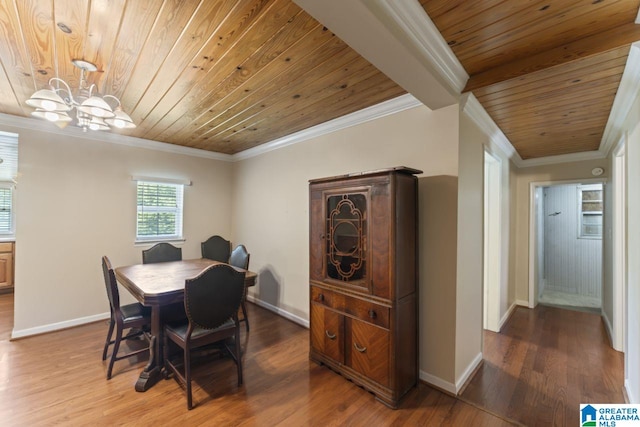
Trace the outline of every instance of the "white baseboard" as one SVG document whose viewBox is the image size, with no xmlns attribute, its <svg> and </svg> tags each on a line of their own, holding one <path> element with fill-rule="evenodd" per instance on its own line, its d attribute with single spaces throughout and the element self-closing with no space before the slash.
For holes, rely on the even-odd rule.
<svg viewBox="0 0 640 427">
<path fill-rule="evenodd" d="M 482 362 L 483 358 L 482 353 L 478 353 L 472 362 L 468 366 L 460 377 L 456 382 L 455 386 L 455 390 L 456 390 L 455 394 L 458 395 L 459 393 L 478 367 Z"/>
<path fill-rule="evenodd" d="M 515 300 L 515 305 L 520 306 L 527 307 L 525 308 L 530 308 L 529 306 L 529 302 L 525 300 Z"/>
<path fill-rule="evenodd" d="M 308 329 L 310 326 L 309 320 L 303 318 L 273 305 L 256 298 L 252 295 L 247 294 L 246 298 L 247 300 L 257 305 L 275 313 L 281 316 Z"/>
<path fill-rule="evenodd" d="M 603 320 L 605 325 L 605 329 L 607 333 L 609 340 L 611 346 L 618 351 L 622 351 L 619 349 L 615 348 L 613 337 L 613 329 L 610 321 L 605 311 L 606 310 L 601 310 L 601 316 Z"/>
<path fill-rule="evenodd" d="M 501 319 L 498 326 L 499 331 L 500 331 L 509 318 L 513 311 L 514 311 L 518 304 L 515 301 L 509 308 L 502 318 Z"/>
<path fill-rule="evenodd" d="M 49 324 L 36 327 L 18 330 L 13 329 L 11 336 L 11 339 L 17 339 L 65 329 L 110 318 L 110 312 L 103 313 L 85 317 L 73 319 L 66 321 Z"/>
<path fill-rule="evenodd" d="M 455 384 L 444 380 L 439 377 L 428 373 L 422 370 L 419 371 L 420 380 L 439 389 L 449 393 L 452 395 L 458 395 L 458 394 L 482 361 L 482 353 L 479 353 L 470 364 Z"/>
<path fill-rule="evenodd" d="M 447 381 L 443 380 L 438 377 L 420 370 L 419 375 L 420 379 L 428 384 L 453 395 L 457 395 L 456 389 L 456 385 Z"/>
<path fill-rule="evenodd" d="M 482 361 L 482 353 L 479 353 L 465 370 L 455 384 L 444 380 L 439 377 L 428 373 L 422 370 L 419 371 L 419 375 L 420 379 L 428 384 L 453 395 L 458 395 L 458 394 Z"/>
<path fill-rule="evenodd" d="M 626 378 L 624 383 L 626 394 L 628 398 L 629 402 L 627 403 L 632 404 L 636 404 L 640 403 L 636 400 L 636 398 L 631 391 L 629 384 L 629 382 Z"/>
<path fill-rule="evenodd" d="M 94 315 L 40 326 L 32 328 L 22 329 L 14 329 L 11 334 L 11 339 L 17 339 L 65 329 L 110 318 L 110 313 L 107 312 Z M 247 300 L 254 303 L 304 327 L 309 328 L 309 321 L 280 308 L 257 299 L 251 295 L 247 295 Z"/>
</svg>

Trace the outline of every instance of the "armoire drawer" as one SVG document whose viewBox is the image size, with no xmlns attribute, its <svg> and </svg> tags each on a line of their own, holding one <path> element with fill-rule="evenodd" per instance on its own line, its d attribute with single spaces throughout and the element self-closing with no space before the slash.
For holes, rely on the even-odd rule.
<svg viewBox="0 0 640 427">
<path fill-rule="evenodd" d="M 363 300 L 314 286 L 311 286 L 311 301 L 344 313 L 360 320 L 385 328 L 389 328 L 390 308 L 371 302 Z"/>
<path fill-rule="evenodd" d="M 366 322 L 371 323 L 384 328 L 389 328 L 389 320 L 390 310 L 389 308 L 372 302 L 350 297 L 346 297 L 345 300 L 344 312 L 347 314 Z"/>
<path fill-rule="evenodd" d="M 328 290 L 314 286 L 311 286 L 311 301 L 315 303 L 321 304 L 327 307 L 342 311 L 344 306 L 344 296 Z"/>
</svg>

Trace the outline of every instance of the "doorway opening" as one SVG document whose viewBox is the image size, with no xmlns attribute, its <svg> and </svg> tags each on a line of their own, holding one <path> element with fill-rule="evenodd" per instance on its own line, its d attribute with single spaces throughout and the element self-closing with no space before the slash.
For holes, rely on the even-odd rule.
<svg viewBox="0 0 640 427">
<path fill-rule="evenodd" d="M 501 325 L 500 311 L 501 291 L 501 192 L 501 160 L 485 150 L 484 157 L 484 234 L 483 277 L 483 328 L 495 332 L 499 332 Z"/>
<path fill-rule="evenodd" d="M 564 183 L 542 183 L 532 184 L 531 222 L 530 239 L 533 247 L 530 253 L 533 259 L 530 263 L 530 276 L 529 305 L 532 309 L 539 303 L 547 305 L 590 311 L 600 314 L 602 303 L 602 271 L 603 266 L 602 243 L 604 224 L 604 189 L 601 181 L 587 181 Z"/>
</svg>

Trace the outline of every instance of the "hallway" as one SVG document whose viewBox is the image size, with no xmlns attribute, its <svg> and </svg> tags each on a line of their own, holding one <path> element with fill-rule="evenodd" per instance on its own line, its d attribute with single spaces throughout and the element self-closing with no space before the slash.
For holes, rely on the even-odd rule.
<svg viewBox="0 0 640 427">
<path fill-rule="evenodd" d="M 570 426 L 579 424 L 579 404 L 584 403 L 624 403 L 624 355 L 612 349 L 600 316 L 596 314 L 539 305 L 534 310 L 518 306 L 500 333 L 484 331 L 484 362 L 461 395 L 461 400 L 474 404 L 502 417 L 512 419 L 526 425 L 545 425 Z"/>
</svg>

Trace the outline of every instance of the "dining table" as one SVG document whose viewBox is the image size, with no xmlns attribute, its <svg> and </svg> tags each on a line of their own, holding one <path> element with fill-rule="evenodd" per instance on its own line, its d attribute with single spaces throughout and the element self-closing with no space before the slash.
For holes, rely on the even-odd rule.
<svg viewBox="0 0 640 427">
<path fill-rule="evenodd" d="M 135 385 L 135 391 L 144 392 L 154 385 L 162 376 L 164 363 L 163 358 L 163 329 L 169 308 L 184 302 L 184 294 L 185 280 L 196 276 L 206 268 L 212 265 L 225 263 L 204 258 L 177 261 L 132 265 L 115 268 L 115 275 L 118 282 L 126 289 L 143 305 L 151 308 L 151 338 L 149 346 L 149 361 L 141 373 Z M 239 268 L 232 267 L 239 271 L 245 272 L 245 287 L 251 286 L 255 284 L 257 277 L 256 273 Z"/>
</svg>

